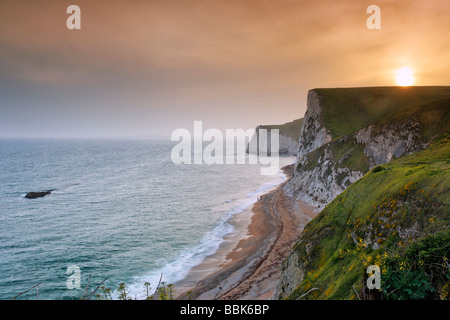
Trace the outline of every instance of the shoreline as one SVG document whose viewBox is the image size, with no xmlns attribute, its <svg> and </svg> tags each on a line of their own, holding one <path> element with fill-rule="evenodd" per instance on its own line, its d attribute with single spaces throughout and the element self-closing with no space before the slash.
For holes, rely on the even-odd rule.
<svg viewBox="0 0 450 320">
<path fill-rule="evenodd" d="M 304 202 L 290 198 L 283 192 L 283 187 L 292 175 L 293 164 L 281 168 L 288 179 L 263 195 L 247 210 L 233 217 L 230 222 L 236 228 L 231 234 L 226 236 L 218 251 L 214 254 L 204 259 L 202 263 L 192 269 L 186 278 L 174 284 L 176 290 L 181 293 L 175 299 L 186 299 L 209 300 L 215 299 L 228 300 L 237 300 L 241 299 L 262 300 L 271 299 L 275 291 L 281 272 L 280 267 L 283 260 L 287 257 L 306 224 L 317 215 L 314 207 Z"/>
</svg>

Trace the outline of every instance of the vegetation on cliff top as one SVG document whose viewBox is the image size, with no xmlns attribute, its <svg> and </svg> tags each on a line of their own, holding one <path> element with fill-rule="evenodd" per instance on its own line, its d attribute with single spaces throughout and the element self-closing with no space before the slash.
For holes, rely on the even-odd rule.
<svg viewBox="0 0 450 320">
<path fill-rule="evenodd" d="M 258 126 L 258 129 L 277 129 L 279 130 L 279 134 L 282 135 L 290 137 L 296 141 L 300 140 L 299 139 L 303 121 L 303 117 L 302 118 L 294 120 L 295 121 L 285 123 L 281 125 L 262 125 Z"/>
<path fill-rule="evenodd" d="M 411 107 L 439 100 L 450 98 L 450 86 L 414 86 L 412 87 L 383 87 L 349 88 L 313 89 L 319 94 L 321 101 L 323 123 L 331 135 L 332 139 L 337 138 L 368 126 L 391 114 L 408 110 Z"/>
<path fill-rule="evenodd" d="M 423 104 L 405 111 L 389 115 L 385 117 L 373 124 L 372 136 L 377 134 L 389 127 L 398 128 L 400 123 L 406 123 L 406 119 L 413 118 L 419 125 L 419 130 L 418 135 L 421 139 L 420 143 L 427 143 L 446 131 L 450 122 L 450 113 L 448 112 L 450 107 L 450 99 L 445 99 Z M 365 173 L 369 171 L 369 160 L 364 153 L 365 144 L 357 141 L 354 133 L 352 133 L 333 140 L 306 155 L 306 162 L 298 164 L 296 170 L 311 170 L 319 164 L 318 162 L 323 156 L 327 148 L 333 156 L 333 162 L 335 169 L 340 168 L 348 168 L 353 171 L 358 171 Z"/>
<path fill-rule="evenodd" d="M 287 298 L 295 299 L 357 299 L 364 296 L 364 284 L 367 277 L 366 268 L 370 265 L 378 265 L 381 270 L 381 296 L 385 299 L 396 299 L 449 298 L 450 276 L 449 256 L 450 250 L 450 200 L 448 196 L 450 189 L 450 133 L 447 132 L 434 141 L 427 149 L 374 168 L 337 197 L 314 219 L 307 225 L 294 249 L 299 258 L 298 263 L 304 274 L 302 282 Z"/>
</svg>

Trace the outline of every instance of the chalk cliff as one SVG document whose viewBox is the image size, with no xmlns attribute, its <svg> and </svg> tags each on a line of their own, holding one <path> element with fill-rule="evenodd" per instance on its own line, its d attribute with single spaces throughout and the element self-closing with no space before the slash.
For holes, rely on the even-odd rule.
<svg viewBox="0 0 450 320">
<path fill-rule="evenodd" d="M 448 234 L 440 234 L 440 230 L 448 230 L 450 213 L 448 198 L 449 159 L 450 87 L 413 87 L 409 88 L 377 87 L 375 88 L 315 89 L 308 92 L 307 108 L 299 138 L 299 145 L 294 174 L 284 187 L 287 194 L 318 206 L 321 213 L 307 225 L 290 255 L 283 263 L 281 277 L 274 298 L 305 299 L 352 299 L 369 296 L 361 278 L 365 271 L 357 268 L 359 261 L 369 257 L 379 260 L 381 250 L 387 249 L 407 255 L 405 243 L 418 243 L 427 237 L 433 237 L 435 242 L 446 241 Z M 435 294 L 445 285 L 434 279 L 430 279 L 430 285 L 435 286 Z"/>
<path fill-rule="evenodd" d="M 266 129 L 268 134 L 267 143 L 270 152 L 271 147 L 270 130 L 275 129 L 279 130 L 279 155 L 291 155 L 296 156 L 298 152 L 299 144 L 298 145 L 299 136 L 303 122 L 303 118 L 280 125 L 260 125 L 255 129 L 255 133 L 251 139 L 251 143 L 256 141 L 257 150 L 255 151 L 259 152 L 259 133 L 260 129 Z M 249 145 L 247 145 L 247 153 L 249 153 Z"/>
<path fill-rule="evenodd" d="M 403 97 L 404 91 L 391 91 L 382 95 L 382 100 L 386 101 L 386 96 L 391 96 L 391 100 L 400 100 L 398 107 L 390 109 L 386 108 L 375 117 L 368 115 L 369 111 L 373 114 L 372 107 L 377 107 L 376 99 L 380 97 L 380 88 L 367 88 L 362 92 L 357 92 L 363 88 L 353 89 L 360 95 L 366 94 L 373 97 L 370 103 L 356 107 L 355 98 L 353 94 L 346 104 L 341 93 L 342 89 L 327 89 L 311 90 L 308 94 L 307 109 L 299 139 L 299 149 L 296 161 L 296 169 L 294 175 L 286 185 L 285 190 L 288 194 L 297 198 L 311 203 L 322 208 L 372 168 L 395 159 L 424 149 L 432 139 L 442 132 L 442 128 L 435 127 L 434 123 L 426 120 L 430 116 L 443 115 L 446 111 L 446 105 L 438 105 L 427 95 L 423 94 L 423 87 L 418 93 L 412 91 L 411 95 L 418 97 L 417 100 L 408 100 Z M 335 120 L 335 114 L 329 112 L 333 94 L 339 96 L 338 102 L 341 107 L 340 119 Z M 332 126 L 340 126 L 340 121 L 344 122 L 349 132 L 337 137 L 332 132 L 337 130 Z M 345 113 L 359 111 L 360 119 L 355 118 L 354 113 L 348 119 L 357 125 L 352 126 L 345 122 Z M 437 99 L 450 95 L 450 91 L 442 89 Z M 420 92 L 424 97 L 425 104 L 420 105 Z M 401 104 L 405 99 L 407 104 Z M 422 134 L 427 131 L 427 135 Z"/>
</svg>

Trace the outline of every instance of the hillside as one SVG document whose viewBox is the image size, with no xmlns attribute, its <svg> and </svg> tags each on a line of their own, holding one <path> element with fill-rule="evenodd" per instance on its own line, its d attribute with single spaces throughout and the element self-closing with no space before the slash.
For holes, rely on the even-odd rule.
<svg viewBox="0 0 450 320">
<path fill-rule="evenodd" d="M 450 267 L 448 260 L 450 249 L 450 201 L 448 196 L 450 187 L 450 87 L 412 87 L 408 88 L 378 87 L 377 88 L 315 89 L 308 92 L 308 106 L 299 140 L 299 149 L 293 177 L 284 185 L 285 192 L 295 198 L 318 206 L 319 215 L 307 224 L 288 258 L 283 262 L 281 278 L 275 294 L 275 299 L 448 299 L 450 295 Z M 381 290 L 368 290 L 366 269 L 370 264 L 381 268 Z"/>
<path fill-rule="evenodd" d="M 302 118 L 294 120 L 295 121 L 285 123 L 281 125 L 262 125 L 257 128 L 264 129 L 278 129 L 280 135 L 284 135 L 285 136 L 290 137 L 295 140 L 298 140 L 300 133 L 303 121 L 303 118 Z"/>
<path fill-rule="evenodd" d="M 321 97 L 324 124 L 333 139 L 368 126 L 391 114 L 407 110 L 414 106 L 427 103 L 438 100 L 450 98 L 450 88 L 445 86 L 437 87 L 425 87 L 416 86 L 412 87 L 379 87 L 355 88 L 317 89 L 317 91 Z"/>
<path fill-rule="evenodd" d="M 450 99 L 444 99 L 414 107 L 404 111 L 389 115 L 367 127 L 335 139 L 304 155 L 298 160 L 294 176 L 284 188 L 291 195 L 323 207 L 372 168 L 380 164 L 386 163 L 392 160 L 424 149 L 429 142 L 444 132 L 450 125 Z"/>
<path fill-rule="evenodd" d="M 433 138 L 442 133 L 449 125 L 450 87 L 413 87 L 409 88 L 387 87 L 374 87 L 376 88 L 322 89 L 311 90 L 308 94 L 308 106 L 299 140 L 299 150 L 296 162 L 296 169 L 293 177 L 284 188 L 289 195 L 311 203 L 322 208 L 348 187 L 375 166 L 424 149 Z"/>
<path fill-rule="evenodd" d="M 275 298 L 301 299 L 350 299 L 367 298 L 371 296 L 363 286 L 366 278 L 365 272 L 368 266 L 374 264 L 381 268 L 381 293 L 376 293 L 386 299 L 449 298 L 450 268 L 448 261 L 450 250 L 450 200 L 448 196 L 450 189 L 450 134 L 446 132 L 436 139 L 424 150 L 374 168 L 333 200 L 320 214 L 307 225 L 289 257 L 283 265 L 282 277 Z M 447 103 L 447 117 L 449 108 Z"/>
<path fill-rule="evenodd" d="M 389 115 L 408 110 L 413 107 L 435 101 L 450 98 L 450 86 L 429 86 L 425 87 L 415 86 L 413 87 L 380 87 L 346 88 L 314 89 L 308 92 L 307 103 L 307 111 L 304 118 L 304 129 L 300 134 L 299 144 L 300 148 L 297 157 L 297 162 L 305 154 L 332 140 L 366 127 Z"/>
</svg>

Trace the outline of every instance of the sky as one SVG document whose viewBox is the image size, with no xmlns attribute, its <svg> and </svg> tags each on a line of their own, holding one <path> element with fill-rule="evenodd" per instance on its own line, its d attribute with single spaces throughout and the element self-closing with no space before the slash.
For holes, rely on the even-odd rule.
<svg viewBox="0 0 450 320">
<path fill-rule="evenodd" d="M 1 0 L 0 5 L 0 137 L 104 137 L 160 135 L 169 136 L 177 127 L 192 130 L 194 120 L 203 121 L 203 129 L 253 128 L 260 124 L 280 124 L 304 117 L 307 93 L 312 88 L 382 86 L 396 85 L 395 78 L 398 69 L 408 65 L 413 71 L 416 85 L 450 85 L 450 1 L 446 0 L 331 0 L 80 0 Z M 81 8 L 81 30 L 70 30 L 65 26 L 69 15 L 65 10 L 73 3 Z M 367 6 L 377 4 L 381 10 L 381 30 L 370 30 L 366 24 L 368 17 Z"/>
</svg>

